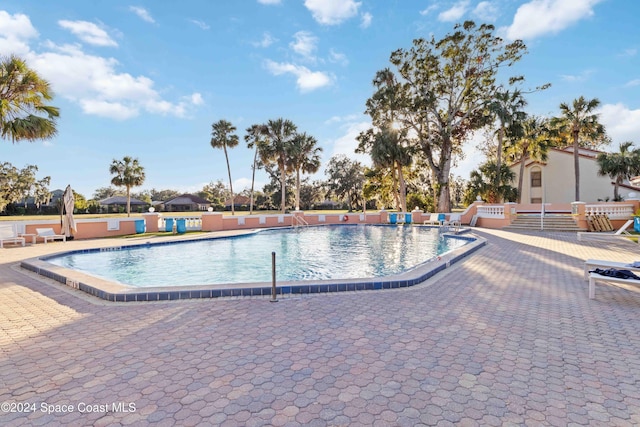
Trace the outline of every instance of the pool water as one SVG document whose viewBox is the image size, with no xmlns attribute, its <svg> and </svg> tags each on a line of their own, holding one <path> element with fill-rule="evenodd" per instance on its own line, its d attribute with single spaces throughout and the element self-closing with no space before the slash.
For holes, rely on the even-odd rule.
<svg viewBox="0 0 640 427">
<path fill-rule="evenodd" d="M 270 282 L 272 275 L 271 253 L 276 251 L 277 281 L 298 281 L 382 277 L 401 273 L 442 254 L 468 243 L 466 239 L 444 236 L 434 227 L 360 226 L 324 226 L 260 231 L 249 235 L 156 245 L 145 245 L 114 250 L 74 253 L 48 258 L 48 262 L 134 287 L 178 286 L 212 284 Z"/>
</svg>

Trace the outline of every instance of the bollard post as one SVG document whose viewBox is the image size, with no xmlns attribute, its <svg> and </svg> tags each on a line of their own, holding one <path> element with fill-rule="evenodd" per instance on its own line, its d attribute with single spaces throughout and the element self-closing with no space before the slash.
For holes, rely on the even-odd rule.
<svg viewBox="0 0 640 427">
<path fill-rule="evenodd" d="M 272 293 L 271 297 L 270 302 L 276 302 L 278 301 L 276 296 L 277 292 L 276 285 L 276 252 L 272 252 Z"/>
</svg>

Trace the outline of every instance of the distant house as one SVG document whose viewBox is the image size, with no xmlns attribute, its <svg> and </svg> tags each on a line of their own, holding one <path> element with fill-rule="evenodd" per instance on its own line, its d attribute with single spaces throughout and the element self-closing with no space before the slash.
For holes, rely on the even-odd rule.
<svg viewBox="0 0 640 427">
<path fill-rule="evenodd" d="M 114 196 L 112 197 L 106 198 L 99 201 L 98 202 L 101 208 L 105 209 L 112 212 L 118 212 L 121 207 L 126 209 L 127 203 L 127 197 L 123 196 Z M 131 197 L 130 201 L 131 211 L 142 211 L 148 204 L 148 203 Z"/>
<path fill-rule="evenodd" d="M 234 197 L 234 209 L 237 210 L 242 209 L 246 207 L 248 209 L 251 200 L 250 197 L 245 196 L 241 195 L 237 195 L 235 196 Z M 231 201 L 232 200 L 228 199 L 225 202 L 225 209 L 227 210 L 231 210 Z"/>
<path fill-rule="evenodd" d="M 183 194 L 163 202 L 164 208 L 165 211 L 174 212 L 197 211 L 206 211 L 211 206 L 211 202 L 198 196 L 190 194 Z"/>
<path fill-rule="evenodd" d="M 521 203 L 570 203 L 575 201 L 575 188 L 573 146 L 562 149 L 552 148 L 548 151 L 547 161 L 541 162 L 529 159 L 525 163 L 521 200 Z M 580 195 L 583 202 L 592 202 L 612 200 L 614 184 L 609 176 L 602 176 L 598 174 L 599 169 L 597 157 L 602 151 L 584 148 L 579 148 L 580 185 Z M 626 197 L 629 192 L 635 192 L 640 194 L 640 188 L 626 181 L 620 188 L 620 194 Z M 520 161 L 510 165 L 510 170 L 516 174 L 512 186 L 517 187 L 520 169 Z"/>
</svg>

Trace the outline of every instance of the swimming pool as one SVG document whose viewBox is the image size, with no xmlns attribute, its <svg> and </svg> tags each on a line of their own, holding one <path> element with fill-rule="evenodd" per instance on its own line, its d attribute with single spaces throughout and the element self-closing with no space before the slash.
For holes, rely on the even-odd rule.
<svg viewBox="0 0 640 427">
<path fill-rule="evenodd" d="M 147 243 L 128 246 L 69 252 L 23 262 L 22 266 L 45 276 L 111 301 L 139 301 L 245 295 L 266 295 L 270 293 L 271 269 L 271 252 L 277 252 L 277 277 L 280 293 L 306 293 L 405 287 L 417 284 L 484 244 L 475 237 L 445 235 L 437 228 L 417 226 L 359 225 L 335 225 L 266 230 L 234 237 L 200 239 L 184 242 Z"/>
<path fill-rule="evenodd" d="M 148 245 L 118 250 L 65 254 L 47 259 L 50 263 L 135 287 L 180 286 L 235 283 L 270 282 L 272 275 L 271 252 L 277 253 L 277 279 L 285 281 L 348 279 L 389 276 L 400 273 L 469 242 L 465 239 L 445 237 L 435 228 L 416 227 L 360 226 L 321 226 L 290 229 L 267 230 L 239 237 L 185 242 L 168 245 Z"/>
</svg>

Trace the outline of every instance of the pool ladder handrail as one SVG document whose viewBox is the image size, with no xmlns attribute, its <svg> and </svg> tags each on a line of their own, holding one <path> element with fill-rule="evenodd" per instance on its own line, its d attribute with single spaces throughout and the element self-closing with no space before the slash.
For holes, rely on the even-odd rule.
<svg viewBox="0 0 640 427">
<path fill-rule="evenodd" d="M 293 215 L 295 216 L 292 216 L 292 226 L 296 227 L 301 226 L 308 226 L 309 224 L 303 217 L 297 216 Z"/>
</svg>

